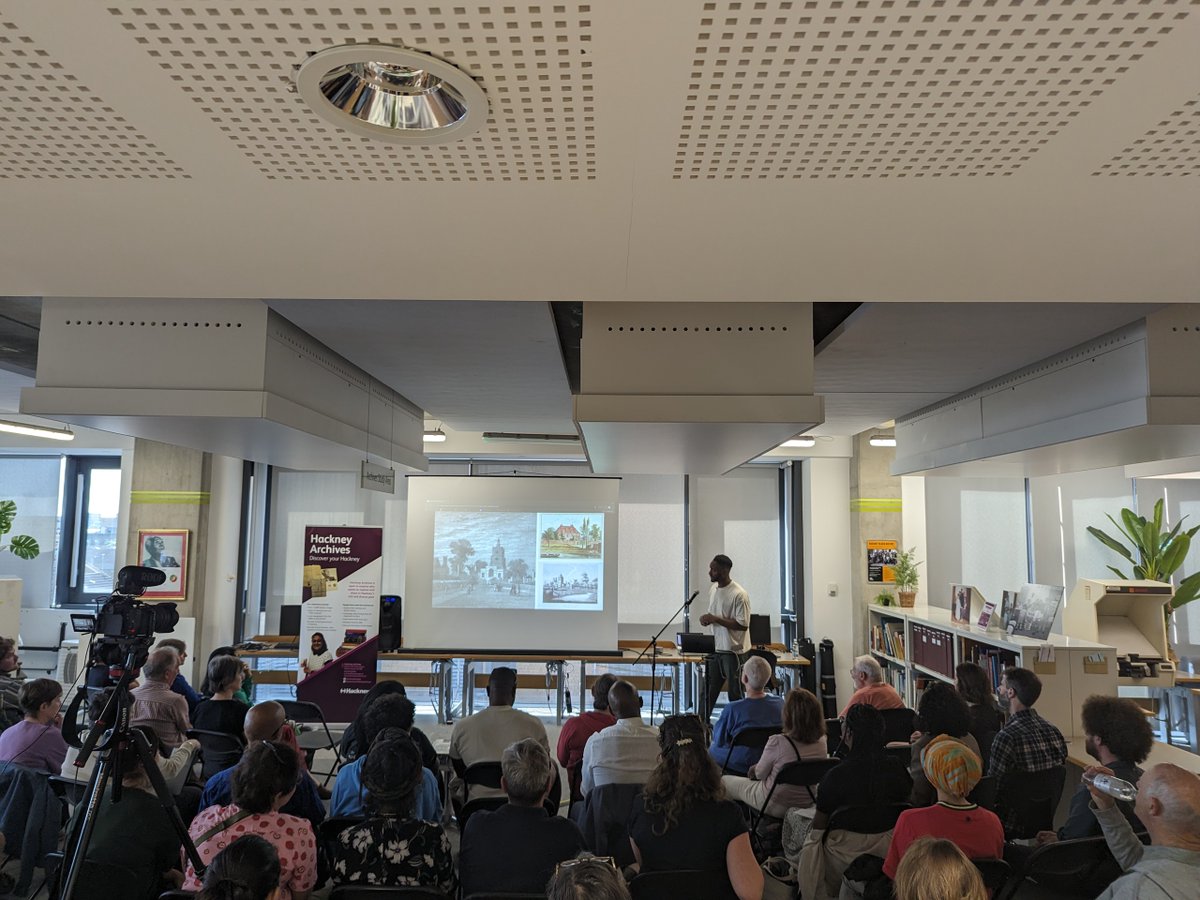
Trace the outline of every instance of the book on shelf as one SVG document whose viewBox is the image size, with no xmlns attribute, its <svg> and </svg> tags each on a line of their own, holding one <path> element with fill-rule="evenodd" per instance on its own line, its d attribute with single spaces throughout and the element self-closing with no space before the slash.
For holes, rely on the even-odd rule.
<svg viewBox="0 0 1200 900">
<path fill-rule="evenodd" d="M 994 690 L 998 690 L 1003 672 L 1006 667 L 1017 665 L 1016 655 L 1011 651 L 983 646 L 975 646 L 969 657 L 986 671 L 991 679 Z"/>
<path fill-rule="evenodd" d="M 871 629 L 871 650 L 885 654 L 901 661 L 906 659 L 903 621 L 898 623 L 887 623 L 881 626 L 875 624 Z"/>
</svg>

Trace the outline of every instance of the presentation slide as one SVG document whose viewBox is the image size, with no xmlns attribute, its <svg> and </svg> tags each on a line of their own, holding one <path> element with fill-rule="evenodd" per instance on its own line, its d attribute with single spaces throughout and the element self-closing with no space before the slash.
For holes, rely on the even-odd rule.
<svg viewBox="0 0 1200 900">
<path fill-rule="evenodd" d="M 618 479 L 501 476 L 467 477 L 412 476 L 408 477 L 408 531 L 403 635 L 406 649 L 613 651 L 616 647 L 616 602 L 605 590 L 616 583 L 617 512 L 619 485 Z"/>
</svg>

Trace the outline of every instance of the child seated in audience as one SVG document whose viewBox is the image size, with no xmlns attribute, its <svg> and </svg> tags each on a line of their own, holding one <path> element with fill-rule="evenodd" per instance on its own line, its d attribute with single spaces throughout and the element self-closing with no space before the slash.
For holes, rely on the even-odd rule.
<svg viewBox="0 0 1200 900">
<path fill-rule="evenodd" d="M 719 770 L 708 753 L 707 725 L 694 714 L 665 717 L 659 732 L 660 758 L 644 789 L 642 806 L 635 806 L 629 828 L 631 845 L 641 871 L 712 870 L 715 883 L 727 881 L 738 900 L 760 900 L 764 883 L 762 871 L 754 856 L 746 825 L 736 804 L 726 798 Z"/>
<path fill-rule="evenodd" d="M 987 893 L 980 873 L 958 846 L 953 841 L 926 836 L 918 839 L 910 845 L 898 867 L 894 888 L 895 900 L 987 900 Z"/>
<path fill-rule="evenodd" d="M 896 823 L 891 843 L 883 868 L 885 874 L 894 880 L 901 859 L 911 843 L 923 835 L 950 839 L 970 858 L 1002 858 L 1004 853 L 1004 828 L 995 813 L 979 807 L 965 799 L 982 777 L 982 763 L 977 754 L 956 739 L 946 735 L 939 735 L 923 750 L 922 761 L 925 776 L 936 791 L 938 802 L 932 806 L 911 809 L 901 813 Z"/>
<path fill-rule="evenodd" d="M 67 752 L 67 746 L 61 732 L 62 718 L 60 714 L 63 694 L 62 686 L 56 681 L 46 678 L 38 678 L 23 683 L 18 690 L 18 701 L 24 714 L 23 720 L 4 730 L 0 737 L 0 760 L 52 775 L 60 774 Z"/>
<path fill-rule="evenodd" d="M 274 847 L 262 837 L 253 834 L 240 836 L 216 856 L 208 866 L 197 900 L 275 900 L 278 894 L 281 871 L 279 857 Z"/>
<path fill-rule="evenodd" d="M 279 812 L 295 791 L 301 771 L 296 752 L 285 743 L 274 741 L 263 741 L 250 745 L 233 771 L 231 781 L 232 805 L 210 807 L 200 812 L 192 822 L 189 832 L 203 861 L 207 863 L 243 834 L 258 834 L 270 842 L 278 853 L 281 869 L 278 900 L 307 900 L 316 881 L 317 869 L 316 843 L 312 828 L 307 820 Z M 199 889 L 201 883 L 189 861 L 183 889 L 194 891 Z"/>
<path fill-rule="evenodd" d="M 361 771 L 367 811 L 372 815 L 364 822 L 348 827 L 337 835 L 334 850 L 334 880 L 339 883 L 397 886 L 420 886 L 433 888 L 454 897 L 458 886 L 449 840 L 439 824 L 414 818 L 415 801 L 424 770 L 419 751 L 407 735 L 399 734 L 396 738 L 376 740 L 367 754 Z"/>
</svg>

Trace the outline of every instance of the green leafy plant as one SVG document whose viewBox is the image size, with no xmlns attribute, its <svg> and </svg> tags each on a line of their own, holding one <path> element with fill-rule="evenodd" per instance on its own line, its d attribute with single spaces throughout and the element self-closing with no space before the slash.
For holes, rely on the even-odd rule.
<svg viewBox="0 0 1200 900">
<path fill-rule="evenodd" d="M 1127 508 L 1120 510 L 1120 523 L 1111 515 L 1106 516 L 1128 542 L 1129 546 L 1096 527 L 1090 526 L 1086 530 L 1104 545 L 1119 554 L 1132 564 L 1132 575 L 1128 575 L 1113 565 L 1106 567 L 1122 580 L 1145 580 L 1169 582 L 1172 576 L 1182 565 L 1189 551 L 1192 539 L 1200 529 L 1200 525 L 1183 532 L 1184 515 L 1168 532 L 1162 532 L 1164 504 L 1160 498 L 1155 505 L 1152 518 L 1148 519 Z M 1167 614 L 1200 597 L 1200 571 L 1181 579 L 1171 600 L 1165 607 Z"/>
<path fill-rule="evenodd" d="M 13 535 L 7 544 L 0 543 L 0 552 L 8 551 L 19 558 L 29 560 L 36 558 L 41 553 L 37 540 L 30 535 Z M 0 505 L 0 537 L 7 536 L 12 529 L 17 510 L 17 503 L 12 500 L 1 500 Z"/>
<path fill-rule="evenodd" d="M 877 605 L 888 607 L 897 605 L 895 596 L 890 591 L 883 591 L 875 596 L 874 601 Z"/>
<path fill-rule="evenodd" d="M 892 568 L 894 582 L 898 591 L 915 592 L 919 584 L 919 575 L 917 568 L 921 563 L 914 560 L 915 548 L 908 550 L 899 550 L 896 561 Z"/>
</svg>

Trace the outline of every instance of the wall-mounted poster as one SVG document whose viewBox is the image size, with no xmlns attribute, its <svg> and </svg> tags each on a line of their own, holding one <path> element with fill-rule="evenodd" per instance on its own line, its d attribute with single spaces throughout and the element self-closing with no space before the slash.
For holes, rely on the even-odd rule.
<svg viewBox="0 0 1200 900">
<path fill-rule="evenodd" d="M 1064 594 L 1065 587 L 1027 583 L 1021 589 L 1017 596 L 1014 612 L 1007 626 L 1008 633 L 1044 640 L 1048 637 Z"/>
<path fill-rule="evenodd" d="M 898 541 L 878 540 L 867 540 L 867 579 L 869 583 L 894 583 L 893 569 L 897 559 Z"/>
<path fill-rule="evenodd" d="M 159 569 L 167 576 L 163 584 L 146 588 L 142 597 L 147 600 L 169 600 L 180 601 L 186 599 L 186 580 L 189 530 L 185 529 L 138 529 L 137 565 Z"/>
</svg>

